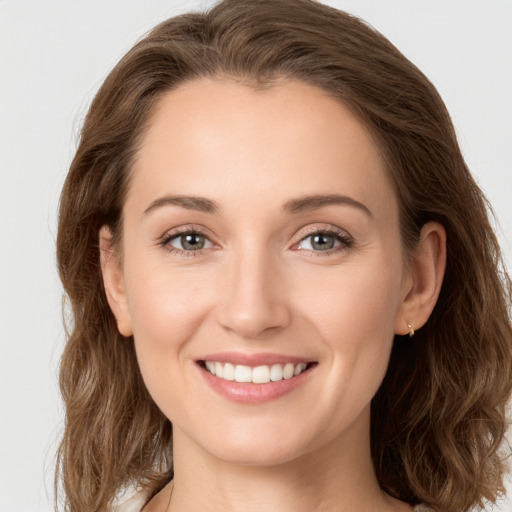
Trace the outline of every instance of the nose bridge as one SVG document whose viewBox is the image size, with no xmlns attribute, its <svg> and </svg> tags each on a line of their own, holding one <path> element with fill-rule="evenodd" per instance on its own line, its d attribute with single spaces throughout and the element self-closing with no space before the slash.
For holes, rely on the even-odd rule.
<svg viewBox="0 0 512 512">
<path fill-rule="evenodd" d="M 290 313 L 284 290 L 284 277 L 280 263 L 267 244 L 254 238 L 249 237 L 235 245 L 226 260 L 226 264 L 222 274 L 220 286 L 223 296 L 221 302 L 219 320 L 224 327 L 245 338 L 256 338 L 268 330 L 286 326 L 290 320 Z"/>
</svg>

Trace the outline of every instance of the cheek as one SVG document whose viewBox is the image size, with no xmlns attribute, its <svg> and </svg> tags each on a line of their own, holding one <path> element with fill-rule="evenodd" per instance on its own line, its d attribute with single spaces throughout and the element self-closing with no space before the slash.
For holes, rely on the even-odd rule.
<svg viewBox="0 0 512 512">
<path fill-rule="evenodd" d="M 371 342 L 372 338 L 392 338 L 394 333 L 394 322 L 399 304 L 400 280 L 401 276 L 398 268 L 382 265 L 355 266 L 355 265 L 322 276 L 318 275 L 311 281 L 315 286 L 302 286 L 298 293 L 301 297 L 302 311 L 321 328 L 327 338 L 349 343 Z M 368 337 L 371 332 L 374 336 Z"/>
<path fill-rule="evenodd" d="M 328 356 L 331 380 L 328 388 L 332 391 L 326 399 L 343 402 L 345 406 L 358 409 L 370 401 L 379 387 L 386 372 L 394 336 L 395 318 L 399 304 L 401 272 L 399 268 L 382 265 L 369 265 L 344 270 L 333 274 L 323 282 L 317 278 L 315 289 L 317 293 L 310 292 L 309 297 L 304 292 L 302 310 L 319 335 L 318 339 Z M 334 397 L 339 390 L 344 390 L 343 396 Z"/>
<path fill-rule="evenodd" d="M 198 330 L 202 324 L 205 306 L 201 304 L 203 287 L 197 278 L 159 269 L 154 272 L 148 272 L 143 279 L 134 278 L 129 281 L 130 308 L 132 315 L 135 348 L 141 374 L 147 389 L 156 404 L 170 421 L 179 425 L 181 419 L 189 417 L 191 405 L 197 401 L 196 383 L 190 377 L 190 370 L 193 363 L 190 356 Z"/>
<path fill-rule="evenodd" d="M 156 400 L 159 396 L 169 396 L 168 390 L 173 386 L 179 386 L 178 377 L 181 373 L 182 366 L 188 362 L 187 355 L 190 351 L 191 343 L 202 322 L 205 310 L 204 299 L 204 286 L 193 272 L 185 273 L 162 267 L 146 269 L 141 273 L 142 265 L 133 265 L 126 277 L 129 302 L 137 356 L 141 372 L 148 389 Z"/>
<path fill-rule="evenodd" d="M 175 339 L 186 338 L 188 329 L 193 325 L 195 317 L 200 313 L 200 303 L 204 295 L 204 285 L 197 273 L 184 271 L 173 268 L 166 268 L 165 264 L 155 265 L 135 261 L 126 275 L 127 289 L 130 309 L 134 332 L 145 338 L 149 337 L 152 344 L 164 343 L 169 344 Z"/>
</svg>

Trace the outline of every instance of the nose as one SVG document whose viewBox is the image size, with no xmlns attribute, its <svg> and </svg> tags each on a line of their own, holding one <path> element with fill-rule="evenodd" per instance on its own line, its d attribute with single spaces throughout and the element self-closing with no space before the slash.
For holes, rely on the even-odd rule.
<svg viewBox="0 0 512 512">
<path fill-rule="evenodd" d="M 286 282 L 283 272 L 282 264 L 265 251 L 256 249 L 252 243 L 246 250 L 241 250 L 231 258 L 227 258 L 226 264 L 220 277 L 219 287 L 221 296 L 217 311 L 217 318 L 223 328 L 236 334 L 240 337 L 249 340 L 258 340 L 275 333 L 289 325 L 291 318 L 291 313 L 288 301 Z"/>
</svg>

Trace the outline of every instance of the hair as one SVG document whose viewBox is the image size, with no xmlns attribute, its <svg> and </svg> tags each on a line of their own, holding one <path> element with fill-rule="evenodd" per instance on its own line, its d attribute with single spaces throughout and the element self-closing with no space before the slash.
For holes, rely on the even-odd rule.
<svg viewBox="0 0 512 512">
<path fill-rule="evenodd" d="M 101 86 L 85 118 L 79 144 L 61 195 L 57 248 L 59 270 L 72 314 L 60 370 L 60 386 L 66 408 L 65 429 L 58 453 L 56 488 L 63 487 L 65 510 L 73 512 L 106 511 L 118 491 L 133 481 L 154 496 L 172 477 L 172 425 L 151 399 L 142 381 L 132 339 L 124 338 L 118 331 L 104 291 L 99 260 L 99 229 L 106 224 L 117 241 L 121 236 L 122 209 L 130 178 L 130 171 L 142 137 L 160 97 L 178 86 L 200 78 L 232 79 L 256 88 L 270 86 L 274 79 L 291 79 L 317 86 L 350 108 L 369 129 L 379 148 L 399 202 L 401 235 L 407 255 L 417 245 L 422 225 L 431 220 L 440 222 L 447 231 L 447 267 L 439 299 L 426 325 L 411 339 L 396 335 L 387 374 L 371 405 L 371 447 L 374 466 L 381 488 L 394 497 L 413 504 L 424 502 L 440 512 L 460 512 L 502 496 L 506 463 L 500 449 L 507 425 L 506 404 L 512 389 L 512 332 L 510 319 L 511 281 L 504 268 L 491 220 L 492 210 L 464 162 L 450 117 L 441 98 L 430 81 L 381 34 L 356 17 L 311 0 L 225 0 L 203 13 L 189 13 L 171 18 L 153 29 L 120 60 Z"/>
</svg>

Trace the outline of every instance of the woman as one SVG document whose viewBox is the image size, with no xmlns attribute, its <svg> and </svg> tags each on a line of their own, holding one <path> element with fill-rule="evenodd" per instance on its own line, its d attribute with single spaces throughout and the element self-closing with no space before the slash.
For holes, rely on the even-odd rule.
<svg viewBox="0 0 512 512">
<path fill-rule="evenodd" d="M 114 510 L 154 512 L 191 510 L 296 510 L 463 511 L 503 493 L 504 457 L 500 450 L 506 425 L 505 408 L 512 386 L 512 338 L 508 307 L 511 281 L 502 271 L 499 247 L 488 220 L 487 203 L 465 166 L 445 105 L 427 79 L 381 35 L 350 15 L 308 0 L 225 0 L 204 14 L 188 14 L 165 21 L 131 49 L 110 74 L 94 100 L 83 127 L 81 141 L 62 193 L 58 241 L 59 269 L 75 316 L 61 367 L 61 386 L 66 405 L 66 429 L 59 453 L 60 473 L 69 511 L 100 511 L 115 507 L 115 496 L 132 484 L 140 489 L 136 496 Z"/>
</svg>

